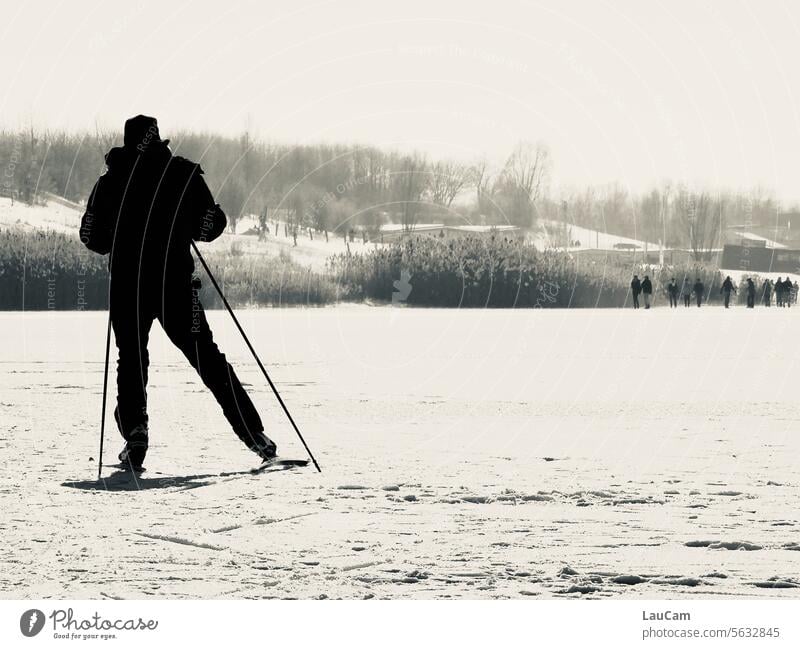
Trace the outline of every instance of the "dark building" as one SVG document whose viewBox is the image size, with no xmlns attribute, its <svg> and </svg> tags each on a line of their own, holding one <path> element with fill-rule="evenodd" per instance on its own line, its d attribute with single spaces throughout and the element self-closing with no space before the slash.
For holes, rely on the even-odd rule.
<svg viewBox="0 0 800 649">
<path fill-rule="evenodd" d="M 725 245 L 723 251 L 720 267 L 726 269 L 747 271 L 757 273 L 790 273 L 795 274 L 800 273 L 800 250 L 794 250 L 779 248 L 769 248 L 761 246 L 755 246 Z"/>
</svg>

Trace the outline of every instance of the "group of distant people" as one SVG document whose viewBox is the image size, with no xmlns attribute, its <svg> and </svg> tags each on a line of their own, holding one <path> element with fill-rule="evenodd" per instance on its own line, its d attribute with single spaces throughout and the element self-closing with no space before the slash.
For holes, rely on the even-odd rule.
<svg viewBox="0 0 800 649">
<path fill-rule="evenodd" d="M 796 281 L 793 284 L 788 276 L 784 281 L 780 276 L 776 282 L 766 278 L 761 287 L 761 293 L 760 300 L 763 305 L 768 307 L 772 305 L 772 296 L 775 295 L 776 305 L 780 307 L 790 307 L 792 303 L 796 304 L 800 287 Z M 701 307 L 705 294 L 705 286 L 701 279 L 697 277 L 693 285 L 690 279 L 685 278 L 680 288 L 674 276 L 667 286 L 667 293 L 669 297 L 671 309 L 677 307 L 681 295 L 685 307 L 689 307 L 693 296 L 697 306 Z M 630 285 L 634 309 L 640 308 L 639 295 L 643 295 L 644 309 L 650 309 L 653 289 L 651 280 L 646 274 L 641 281 L 635 274 Z M 724 307 L 729 308 L 732 293 L 736 293 L 737 289 L 730 276 L 727 276 L 720 289 L 723 299 Z M 747 308 L 754 308 L 756 301 L 758 290 L 752 278 L 747 278 L 745 287 Z"/>
<path fill-rule="evenodd" d="M 783 281 L 780 276 L 775 283 L 768 279 L 764 280 L 761 289 L 761 301 L 764 306 L 771 306 L 773 292 L 776 299 L 776 305 L 780 307 L 789 307 L 797 302 L 799 286 L 797 280 L 793 283 L 788 277 Z M 747 302 L 748 308 L 753 308 L 756 294 L 754 282 L 751 278 L 747 278 Z M 725 288 L 725 282 L 722 287 L 726 291 L 726 296 L 729 296 L 731 288 Z M 729 276 L 726 280 L 732 288 L 733 292 L 737 290 L 733 287 Z M 727 306 L 730 297 L 726 297 L 725 301 Z"/>
</svg>

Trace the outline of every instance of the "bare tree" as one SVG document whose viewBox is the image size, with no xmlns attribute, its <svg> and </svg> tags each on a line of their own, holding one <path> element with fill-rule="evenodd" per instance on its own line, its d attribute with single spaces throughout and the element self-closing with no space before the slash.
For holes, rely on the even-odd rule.
<svg viewBox="0 0 800 649">
<path fill-rule="evenodd" d="M 520 142 L 514 150 L 508 159 L 499 180 L 501 184 L 501 191 L 506 200 L 506 207 L 510 221 L 524 227 L 530 227 L 533 222 L 533 208 L 543 191 L 549 178 L 550 158 L 547 148 L 541 143 Z"/>
<path fill-rule="evenodd" d="M 716 200 L 709 194 L 705 192 L 697 193 L 682 190 L 676 204 L 679 217 L 685 229 L 694 261 L 710 260 L 713 248 L 718 245 L 725 218 L 725 201 L 721 199 Z"/>
<path fill-rule="evenodd" d="M 401 221 L 404 231 L 408 232 L 413 230 L 416 224 L 419 211 L 419 205 L 428 187 L 429 176 L 425 159 L 417 155 L 403 157 L 400 163 L 399 170 L 393 173 L 394 189 L 394 200 L 400 203 L 401 215 Z"/>
<path fill-rule="evenodd" d="M 98 122 L 95 122 L 95 137 L 94 141 L 98 146 L 99 151 L 102 157 L 116 144 L 121 141 L 121 134 L 117 131 L 100 126 Z"/>
<path fill-rule="evenodd" d="M 640 237 L 648 241 L 663 241 L 665 237 L 663 198 L 658 189 L 652 189 L 649 193 L 642 196 L 638 201 L 638 233 Z"/>
<path fill-rule="evenodd" d="M 495 210 L 495 201 L 494 197 L 497 184 L 488 170 L 487 162 L 483 159 L 472 167 L 473 180 L 476 190 L 476 198 L 478 211 L 481 217 L 492 216 Z"/>
<path fill-rule="evenodd" d="M 626 190 L 616 182 L 601 188 L 600 203 L 601 229 L 608 232 L 633 236 L 637 235 L 630 208 L 630 199 Z"/>
<path fill-rule="evenodd" d="M 451 162 L 437 162 L 431 167 L 429 185 L 431 200 L 434 204 L 449 208 L 458 194 L 474 180 L 474 170 L 468 166 L 460 163 L 449 161 Z"/>
</svg>

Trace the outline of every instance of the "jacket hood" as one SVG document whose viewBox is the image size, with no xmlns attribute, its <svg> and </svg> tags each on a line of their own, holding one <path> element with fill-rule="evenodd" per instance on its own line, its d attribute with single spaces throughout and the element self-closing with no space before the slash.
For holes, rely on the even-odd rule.
<svg viewBox="0 0 800 649">
<path fill-rule="evenodd" d="M 125 146 L 112 148 L 105 156 L 105 160 L 106 166 L 110 169 L 118 167 L 124 167 L 132 165 L 140 156 L 143 160 L 152 159 L 163 159 L 172 156 L 171 151 L 168 146 L 168 140 L 164 140 L 150 146 L 143 152 L 138 151 Z"/>
</svg>

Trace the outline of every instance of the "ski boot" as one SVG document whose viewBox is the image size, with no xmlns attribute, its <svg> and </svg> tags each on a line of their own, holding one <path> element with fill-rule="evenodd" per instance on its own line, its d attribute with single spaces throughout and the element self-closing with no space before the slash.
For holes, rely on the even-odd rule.
<svg viewBox="0 0 800 649">
<path fill-rule="evenodd" d="M 131 470 L 139 472 L 143 470 L 143 464 L 148 448 L 148 429 L 146 424 L 139 424 L 128 435 L 124 446 L 118 457 L 121 463 L 128 466 Z"/>
<path fill-rule="evenodd" d="M 249 433 L 250 441 L 246 442 L 249 449 L 257 454 L 261 458 L 263 462 L 268 462 L 277 458 L 277 448 L 275 443 L 261 432 Z"/>
</svg>

